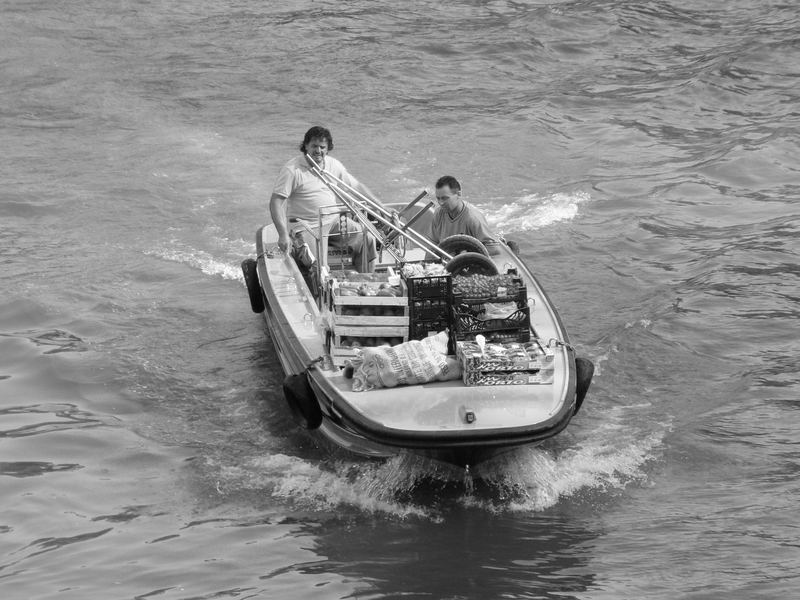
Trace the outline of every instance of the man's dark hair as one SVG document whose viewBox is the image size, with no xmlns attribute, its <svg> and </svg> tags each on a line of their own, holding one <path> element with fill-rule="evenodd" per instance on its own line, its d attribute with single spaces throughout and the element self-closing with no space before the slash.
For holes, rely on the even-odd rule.
<svg viewBox="0 0 800 600">
<path fill-rule="evenodd" d="M 458 182 L 454 176 L 446 175 L 439 178 L 436 183 L 436 189 L 447 186 L 454 192 L 458 192 L 462 190 L 459 182 Z"/>
<path fill-rule="evenodd" d="M 306 133 L 303 142 L 300 147 L 301 152 L 306 153 L 306 146 L 311 140 L 319 138 L 327 140 L 328 146 L 328 151 L 333 150 L 334 146 L 332 136 L 329 130 L 321 126 L 312 126 Z"/>
</svg>

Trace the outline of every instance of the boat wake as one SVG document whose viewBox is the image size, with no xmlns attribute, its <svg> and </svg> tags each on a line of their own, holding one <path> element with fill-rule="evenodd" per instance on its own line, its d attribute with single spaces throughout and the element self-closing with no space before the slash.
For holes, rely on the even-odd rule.
<svg viewBox="0 0 800 600">
<path fill-rule="evenodd" d="M 488 203 L 476 205 L 484 212 L 491 227 L 496 231 L 504 235 L 543 228 L 558 222 L 573 220 L 577 215 L 580 204 L 591 200 L 589 194 L 582 192 L 574 193 L 557 193 L 547 196 L 541 196 L 537 194 L 526 195 L 511 203 L 500 205 Z"/>
<path fill-rule="evenodd" d="M 192 268 L 199 270 L 206 275 L 220 277 L 224 279 L 244 282 L 240 264 L 242 258 L 246 257 L 253 244 L 242 240 L 235 242 L 220 239 L 219 244 L 225 244 L 231 247 L 223 249 L 227 255 L 224 259 L 207 251 L 199 249 L 177 242 L 162 245 L 145 251 L 146 255 L 173 262 L 184 264 Z"/>
<path fill-rule="evenodd" d="M 558 222 L 572 220 L 577 215 L 580 204 L 591 200 L 589 194 L 582 192 L 571 193 L 557 193 L 547 196 L 541 196 L 537 194 L 526 195 L 510 203 L 498 206 L 492 203 L 476 204 L 484 213 L 493 229 L 504 235 L 544 228 Z M 146 255 L 173 262 L 184 264 L 200 271 L 206 275 L 220 277 L 224 279 L 244 282 L 240 265 L 242 259 L 252 254 L 252 242 L 242 239 L 233 240 L 226 238 L 222 232 L 214 231 L 215 227 L 206 225 L 204 243 L 211 243 L 214 248 L 207 250 L 193 247 L 189 243 L 176 239 L 162 243 L 145 251 Z"/>
<path fill-rule="evenodd" d="M 217 492 L 226 498 L 251 493 L 279 502 L 292 510 L 323 512 L 327 511 L 380 514 L 398 518 L 419 518 L 438 521 L 453 510 L 472 509 L 496 513 L 545 511 L 563 501 L 584 502 L 624 490 L 629 485 L 647 481 L 647 465 L 658 458 L 666 428 L 643 435 L 620 435 L 622 424 L 612 416 L 582 440 L 562 440 L 561 447 L 524 447 L 508 452 L 468 470 L 414 455 L 402 455 L 383 461 L 356 461 L 340 458 L 318 461 L 280 453 L 258 456 L 218 470 L 215 475 Z M 625 420 L 621 407 L 619 417 Z"/>
</svg>

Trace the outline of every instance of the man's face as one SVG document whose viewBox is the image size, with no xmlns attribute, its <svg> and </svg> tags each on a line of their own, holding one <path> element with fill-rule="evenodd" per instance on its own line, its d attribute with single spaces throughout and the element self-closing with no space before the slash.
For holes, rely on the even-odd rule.
<svg viewBox="0 0 800 600">
<path fill-rule="evenodd" d="M 328 141 L 324 138 L 313 138 L 310 142 L 306 144 L 306 151 L 314 160 L 317 164 L 322 165 L 324 159 L 328 152 Z"/>
<path fill-rule="evenodd" d="M 448 184 L 444 186 L 436 189 L 436 197 L 439 205 L 452 212 L 458 207 L 461 193 L 460 191 L 453 191 Z"/>
</svg>

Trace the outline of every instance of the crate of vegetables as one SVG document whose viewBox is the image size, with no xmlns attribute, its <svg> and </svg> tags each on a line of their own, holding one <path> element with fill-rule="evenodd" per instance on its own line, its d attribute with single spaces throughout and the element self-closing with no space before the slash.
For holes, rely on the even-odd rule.
<svg viewBox="0 0 800 600">
<path fill-rule="evenodd" d="M 518 275 L 510 274 L 485 275 L 481 274 L 466 275 L 458 275 L 453 278 L 452 288 L 455 304 L 478 304 L 488 302 L 516 302 L 519 308 L 527 304 L 527 289 L 523 281 Z"/>
<path fill-rule="evenodd" d="M 450 303 L 452 299 L 452 277 L 440 262 L 406 262 L 401 268 L 402 282 L 405 287 L 410 301 L 438 300 Z"/>
<path fill-rule="evenodd" d="M 492 372 L 468 372 L 464 371 L 462 375 L 462 381 L 467 386 L 483 386 L 516 385 L 549 384 L 553 382 L 554 371 L 551 369 L 534 372 L 528 371 Z"/>
<path fill-rule="evenodd" d="M 347 360 L 355 356 L 356 348 L 386 345 L 396 345 L 408 340 L 409 316 L 408 298 L 403 296 L 398 277 L 385 274 L 365 274 L 346 272 L 328 280 L 326 286 L 326 303 L 329 313 L 331 331 L 330 352 L 334 365 L 343 367 Z"/>
<path fill-rule="evenodd" d="M 554 356 L 552 349 L 541 344 L 536 338 L 528 342 L 492 343 L 480 344 L 474 341 L 457 341 L 457 358 L 461 363 L 464 371 L 498 372 L 509 371 L 531 371 L 552 368 Z"/>
<path fill-rule="evenodd" d="M 390 326 L 407 328 L 409 323 L 409 313 L 408 298 L 402 295 L 402 289 L 389 281 L 355 280 L 340 281 L 336 279 L 328 281 L 332 327 L 337 330 L 339 326 Z"/>
<path fill-rule="evenodd" d="M 485 343 L 481 339 L 481 343 L 464 341 L 457 343 L 457 357 L 462 367 L 462 380 L 466 386 L 520 385 L 527 384 L 541 384 L 552 383 L 554 373 L 553 350 L 542 346 L 537 339 L 527 343 Z"/>
<path fill-rule="evenodd" d="M 408 341 L 408 327 L 381 327 L 353 326 L 351 327 L 337 327 L 331 340 L 330 353 L 333 364 L 339 367 L 345 366 L 347 361 L 356 357 L 357 349 L 367 347 L 375 347 L 384 345 L 395 346 Z"/>
<path fill-rule="evenodd" d="M 448 321 L 451 317 L 452 303 L 445 299 L 437 298 L 415 299 L 409 298 L 408 305 L 409 305 L 411 321 L 413 323 L 444 319 Z"/>
</svg>

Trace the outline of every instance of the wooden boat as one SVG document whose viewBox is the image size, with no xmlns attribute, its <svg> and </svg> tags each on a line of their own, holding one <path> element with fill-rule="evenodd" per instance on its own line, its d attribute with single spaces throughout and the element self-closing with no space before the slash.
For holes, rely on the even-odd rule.
<svg viewBox="0 0 800 600">
<path fill-rule="evenodd" d="M 331 330 L 331 303 L 324 293 L 315 296 L 292 256 L 278 250 L 276 229 L 271 224 L 260 228 L 256 236 L 257 259 L 247 258 L 242 265 L 253 310 L 264 314 L 272 341 L 286 376 L 282 389 L 297 423 L 341 447 L 364 456 L 387 457 L 401 453 L 413 453 L 461 466 L 474 465 L 510 448 L 539 443 L 561 432 L 579 410 L 592 377 L 593 366 L 588 360 L 577 358 L 557 312 L 538 280 L 507 244 L 501 244 L 496 255 L 489 257 L 501 274 L 511 270 L 523 283 L 530 316 L 530 338 L 546 350 L 547 372 L 534 373 L 531 384 L 509 385 L 465 385 L 465 378 L 355 392 L 349 371 L 338 352 L 336 332 Z M 417 232 L 410 239 L 417 239 L 431 213 L 424 209 L 415 215 L 412 227 L 402 226 L 403 233 Z M 431 254 L 413 243 L 407 243 L 402 261 L 422 261 Z M 319 264 L 328 262 L 323 231 L 317 245 Z M 397 266 L 397 259 L 384 254 L 383 267 Z M 408 296 L 389 300 L 398 305 L 409 305 Z"/>
</svg>

